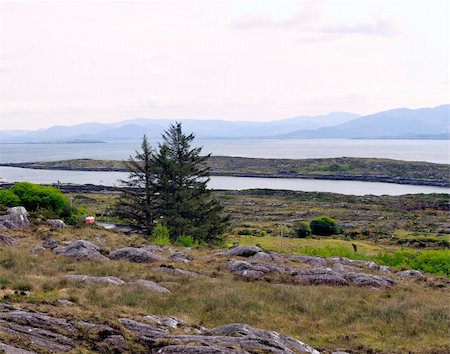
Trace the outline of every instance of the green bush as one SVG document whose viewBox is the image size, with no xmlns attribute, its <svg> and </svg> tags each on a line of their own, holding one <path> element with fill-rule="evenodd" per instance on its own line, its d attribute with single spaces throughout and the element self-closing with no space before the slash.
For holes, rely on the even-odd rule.
<svg viewBox="0 0 450 354">
<path fill-rule="evenodd" d="M 311 233 L 311 228 L 309 223 L 305 221 L 298 221 L 294 226 L 294 237 L 301 238 L 303 238 L 311 236 L 312 232 Z"/>
<path fill-rule="evenodd" d="M 333 235 L 338 233 L 338 229 L 336 221 L 332 218 L 327 216 L 322 216 L 315 218 L 310 224 L 311 230 L 314 235 L 325 236 Z"/>
<path fill-rule="evenodd" d="M 182 236 L 178 236 L 175 242 L 175 245 L 183 247 L 197 247 L 198 245 L 198 241 L 194 240 L 195 239 L 191 236 L 187 235 L 180 235 Z"/>
<path fill-rule="evenodd" d="M 149 241 L 156 245 L 161 246 L 169 245 L 170 243 L 170 239 L 169 230 L 166 226 L 159 223 L 153 228 L 153 229 L 150 236 L 148 237 Z"/>
<path fill-rule="evenodd" d="M 397 251 L 390 253 L 383 253 L 379 254 L 375 257 L 374 261 L 381 264 L 399 268 L 400 267 L 410 269 L 415 269 L 423 272 L 436 274 L 450 276 L 450 250 L 446 249 L 444 250 L 426 250 L 417 252 L 406 250 Z"/>
<path fill-rule="evenodd" d="M 0 190 L 0 205 L 5 205 L 3 206 L 10 207 L 19 206 L 21 202 L 19 197 L 10 190 Z"/>
<path fill-rule="evenodd" d="M 25 207 L 29 211 L 36 211 L 39 209 L 43 209 L 51 211 L 52 215 L 57 217 L 66 216 L 70 216 L 70 213 L 67 200 L 59 190 L 53 187 L 34 184 L 27 182 L 21 182 L 13 185 L 10 189 L 10 191 L 19 197 L 21 205 Z"/>
</svg>

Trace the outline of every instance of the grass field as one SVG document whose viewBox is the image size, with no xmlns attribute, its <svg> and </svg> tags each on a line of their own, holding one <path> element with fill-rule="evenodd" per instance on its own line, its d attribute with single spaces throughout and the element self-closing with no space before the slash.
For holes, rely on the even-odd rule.
<svg viewBox="0 0 450 354">
<path fill-rule="evenodd" d="M 391 289 L 377 290 L 369 288 L 317 286 L 302 286 L 264 282 L 250 282 L 237 279 L 224 269 L 222 258 L 215 255 L 217 250 L 200 249 L 191 251 L 195 261 L 180 267 L 203 274 L 200 278 L 182 278 L 154 272 L 149 268 L 155 265 L 139 264 L 122 261 L 109 262 L 77 261 L 47 252 L 31 256 L 29 249 L 46 237 L 53 237 L 58 243 L 81 238 L 95 242 L 106 250 L 142 244 L 143 239 L 136 236 L 125 236 L 97 228 L 67 229 L 57 232 L 40 225 L 27 232 L 19 231 L 11 234 L 20 240 L 19 246 L 0 248 L 0 285 L 4 302 L 69 318 L 115 324 L 117 315 L 130 317 L 151 314 L 176 316 L 198 325 L 212 327 L 227 323 L 244 322 L 257 327 L 273 330 L 296 337 L 320 349 L 331 349 L 342 348 L 360 353 L 366 352 L 393 353 L 447 353 L 450 348 L 448 341 L 448 323 L 450 319 L 448 299 L 448 289 L 439 278 L 431 278 L 426 281 L 404 281 Z M 115 276 L 127 281 L 142 279 L 154 280 L 173 291 L 168 295 L 155 294 L 139 288 L 85 285 L 64 280 L 64 274 L 85 274 L 97 276 Z M 292 252 L 308 245 L 314 245 L 317 240 L 284 240 L 292 242 Z M 258 240 L 277 247 L 276 239 L 269 237 L 248 237 L 248 243 Z M 54 302 L 59 299 L 65 299 L 75 302 L 76 306 L 68 307 L 55 307 Z M 14 289 L 24 293 L 13 294 Z M 367 253 L 375 251 L 367 247 Z"/>
<path fill-rule="evenodd" d="M 216 255 L 221 249 L 200 248 L 189 251 L 194 260 L 187 264 L 164 263 L 203 274 L 197 278 L 176 277 L 150 270 L 155 264 L 139 264 L 122 261 L 107 262 L 77 261 L 45 251 L 37 255 L 30 254 L 29 249 L 50 237 L 61 243 L 81 239 L 89 240 L 97 244 L 106 252 L 125 246 L 138 246 L 147 241 L 142 237 L 119 234 L 96 227 L 67 228 L 61 231 L 52 231 L 45 225 L 33 226 L 30 230 L 9 232 L 21 242 L 16 246 L 0 247 L 0 296 L 4 302 L 32 310 L 40 311 L 67 318 L 108 323 L 114 326 L 119 316 L 132 318 L 150 314 L 175 316 L 197 325 L 212 327 L 228 323 L 241 322 L 293 336 L 321 350 L 333 351 L 339 348 L 355 353 L 446 353 L 450 351 L 449 336 L 450 309 L 448 300 L 450 285 L 445 273 L 449 266 L 450 250 L 440 241 L 449 241 L 449 234 L 444 232 L 450 227 L 448 217 L 448 195 L 422 195 L 394 197 L 357 197 L 320 193 L 305 193 L 256 190 L 243 192 L 216 192 L 215 196 L 221 200 L 232 217 L 232 224 L 224 244 L 255 245 L 284 254 L 306 254 L 330 257 L 335 256 L 371 260 L 400 269 L 417 268 L 428 274 L 424 280 L 397 280 L 397 285 L 387 289 L 356 287 L 302 286 L 278 281 L 276 277 L 265 281 L 252 282 L 236 278 L 224 268 L 224 259 Z M 63 277 L 67 274 L 84 274 L 96 276 L 115 276 L 127 281 L 142 279 L 153 280 L 172 291 L 167 295 L 156 294 L 131 286 L 88 285 L 71 282 Z M 310 219 L 323 214 L 333 216 L 342 227 L 342 233 L 333 237 L 289 238 L 293 222 Z M 100 219 L 114 222 L 111 209 L 116 196 L 108 194 L 72 194 L 74 205 L 88 209 Z M 59 298 L 74 301 L 75 306 L 63 307 L 54 305 Z M 242 235 L 243 230 L 250 231 L 250 235 Z M 284 237 L 280 239 L 281 223 Z M 183 250 L 172 245 L 172 249 Z"/>
</svg>

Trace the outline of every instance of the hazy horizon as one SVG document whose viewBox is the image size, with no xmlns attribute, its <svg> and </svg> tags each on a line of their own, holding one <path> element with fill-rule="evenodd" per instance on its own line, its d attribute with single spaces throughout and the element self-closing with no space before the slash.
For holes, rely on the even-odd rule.
<svg viewBox="0 0 450 354">
<path fill-rule="evenodd" d="M 0 99 L 0 130 L 32 130 L 58 125 L 69 126 L 88 122 L 111 123 L 135 118 L 154 119 L 214 119 L 234 121 L 274 121 L 302 115 L 314 116 L 334 112 L 348 112 L 365 115 L 402 107 L 413 109 L 437 106 L 449 102 L 449 4 L 443 1 L 429 2 L 259 2 L 255 1 L 233 2 L 0 2 Z"/>
</svg>

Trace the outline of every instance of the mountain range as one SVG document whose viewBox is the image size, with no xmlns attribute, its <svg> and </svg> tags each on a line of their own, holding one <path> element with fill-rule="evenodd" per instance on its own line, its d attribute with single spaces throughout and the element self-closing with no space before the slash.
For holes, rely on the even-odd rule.
<svg viewBox="0 0 450 354">
<path fill-rule="evenodd" d="M 206 139 L 270 138 L 291 139 L 337 139 L 341 138 L 348 139 L 449 139 L 450 118 L 450 105 L 443 105 L 432 108 L 409 109 L 405 108 L 394 109 L 364 116 L 345 112 L 333 112 L 325 115 L 313 116 L 299 116 L 291 118 L 267 122 L 186 119 L 181 121 L 186 132 L 194 132 L 196 137 Z M 160 137 L 162 132 L 176 120 L 150 119 L 139 118 L 115 123 L 86 123 L 70 126 L 53 126 L 49 128 L 32 131 L 0 131 L 0 143 L 19 143 L 105 141 L 136 140 L 141 139 L 144 134 L 153 139 Z"/>
</svg>

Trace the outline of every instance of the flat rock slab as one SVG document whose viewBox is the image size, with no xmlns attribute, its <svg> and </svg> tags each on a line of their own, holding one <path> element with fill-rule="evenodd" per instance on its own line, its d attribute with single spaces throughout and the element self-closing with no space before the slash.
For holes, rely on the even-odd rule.
<svg viewBox="0 0 450 354">
<path fill-rule="evenodd" d="M 269 331 L 252 327 L 246 324 L 238 323 L 234 323 L 212 329 L 210 333 L 221 335 L 231 336 L 239 338 L 250 338 L 264 340 L 270 343 L 273 343 L 277 346 L 283 347 L 290 350 L 295 353 L 304 353 L 319 354 L 319 352 L 310 346 L 300 341 L 290 337 L 280 335 L 279 333 L 273 331 Z"/>
<path fill-rule="evenodd" d="M 148 263 L 161 261 L 165 259 L 155 254 L 152 252 L 143 248 L 126 247 L 126 248 L 117 249 L 109 254 L 109 259 L 116 260 L 127 260 L 131 262 L 140 263 Z"/>
<path fill-rule="evenodd" d="M 236 247 L 230 248 L 230 249 L 222 254 L 225 256 L 232 256 L 249 257 L 253 256 L 257 253 L 261 252 L 263 250 L 259 247 L 255 246 L 238 246 Z"/>
<path fill-rule="evenodd" d="M 214 348 L 206 346 L 199 346 L 177 345 L 170 345 L 154 351 L 154 353 L 163 354 L 241 354 L 244 352 L 230 349 L 226 349 Z"/>
<path fill-rule="evenodd" d="M 245 279 L 262 280 L 266 274 L 276 273 L 289 275 L 294 283 L 305 285 L 320 285 L 343 286 L 353 285 L 360 286 L 385 287 L 390 287 L 396 283 L 390 278 L 385 276 L 380 276 L 362 273 L 354 270 L 360 270 L 357 267 L 339 264 L 338 268 L 333 269 L 321 267 L 305 268 L 297 268 L 278 265 L 272 262 L 268 263 L 260 262 L 253 262 L 238 260 L 233 260 L 225 263 L 225 268 L 229 270 L 234 274 Z M 323 264 L 315 259 L 308 258 L 303 259 L 309 264 Z"/>
<path fill-rule="evenodd" d="M 322 268 L 318 268 L 316 269 L 303 269 L 295 271 L 293 278 L 295 282 L 300 284 L 307 285 L 321 285 L 344 286 L 349 285 L 349 281 L 347 280 L 339 273 L 330 269 Z"/>
<path fill-rule="evenodd" d="M 414 270 L 403 270 L 405 271 L 400 271 L 395 274 L 398 276 L 404 278 L 421 278 L 425 277 L 423 275 L 420 271 Z"/>
<path fill-rule="evenodd" d="M 359 286 L 385 287 L 390 287 L 396 283 L 390 278 L 385 276 L 378 276 L 369 274 L 349 272 L 343 275 L 347 280 L 351 282 L 351 284 Z"/>
<path fill-rule="evenodd" d="M 6 321 L 0 320 L 0 333 L 4 333 L 18 337 L 26 338 L 33 345 L 51 352 L 69 352 L 75 345 L 75 341 L 67 336 L 60 334 L 56 332 L 43 329 Z"/>
<path fill-rule="evenodd" d="M 22 349 L 16 347 L 10 346 L 0 342 L 0 352 L 7 354 L 38 354 L 35 352 L 33 352 Z"/>
<path fill-rule="evenodd" d="M 8 235 L 2 234 L 0 234 L 0 245 L 13 246 L 17 245 L 19 242 L 18 240 Z"/>
<path fill-rule="evenodd" d="M 146 347 L 146 352 L 153 353 L 178 354 L 176 353 L 205 354 L 213 353 L 232 354 L 236 353 L 247 354 L 253 353 L 298 354 L 303 353 L 320 354 L 317 350 L 300 341 L 290 337 L 284 336 L 276 332 L 255 328 L 245 324 L 233 323 L 210 330 L 191 325 L 174 317 L 162 316 L 144 316 L 146 323 L 126 318 L 118 318 L 118 323 L 113 328 L 105 324 L 79 321 L 72 322 L 68 320 L 47 315 L 43 313 L 37 313 L 20 310 L 8 305 L 0 304 L 0 335 L 6 335 L 0 344 L 0 350 L 10 354 L 32 354 L 27 349 L 48 353 L 77 352 L 95 352 L 120 353 L 125 352 L 138 343 Z M 20 339 L 19 344 L 25 349 L 8 342 L 11 335 L 15 340 Z M 181 329 L 185 334 L 180 334 Z M 124 335 L 126 331 L 130 335 Z"/>
<path fill-rule="evenodd" d="M 89 284 L 96 284 L 117 285 L 121 285 L 126 283 L 122 280 L 116 277 L 111 276 L 99 277 L 84 275 L 76 275 L 72 274 L 70 275 L 66 275 L 65 278 L 74 281 L 83 282 Z"/>
<path fill-rule="evenodd" d="M 168 258 L 173 261 L 178 262 L 187 263 L 190 261 L 190 257 L 186 254 L 182 252 L 174 252 L 176 253 L 172 253 Z"/>
<path fill-rule="evenodd" d="M 64 247 L 58 247 L 53 249 L 54 253 L 73 258 L 77 260 L 108 260 L 108 258 L 104 256 L 100 253 L 100 248 L 94 244 L 88 241 L 82 240 L 77 240 Z"/>
<path fill-rule="evenodd" d="M 168 289 L 160 285 L 155 282 L 148 280 L 147 280 L 140 279 L 133 282 L 128 283 L 128 284 L 144 288 L 155 292 L 164 294 L 165 293 L 172 293 Z"/>
<path fill-rule="evenodd" d="M 159 328 L 155 326 L 152 326 L 148 324 L 129 319 L 123 318 L 119 318 L 119 322 L 128 330 L 138 337 L 158 338 L 163 337 L 169 334 L 169 330 Z"/>
<path fill-rule="evenodd" d="M 158 266 L 160 267 L 155 267 L 151 268 L 152 271 L 159 272 L 163 272 L 171 275 L 178 276 L 194 277 L 198 277 L 199 275 L 197 273 L 185 270 L 167 266 Z"/>
</svg>

